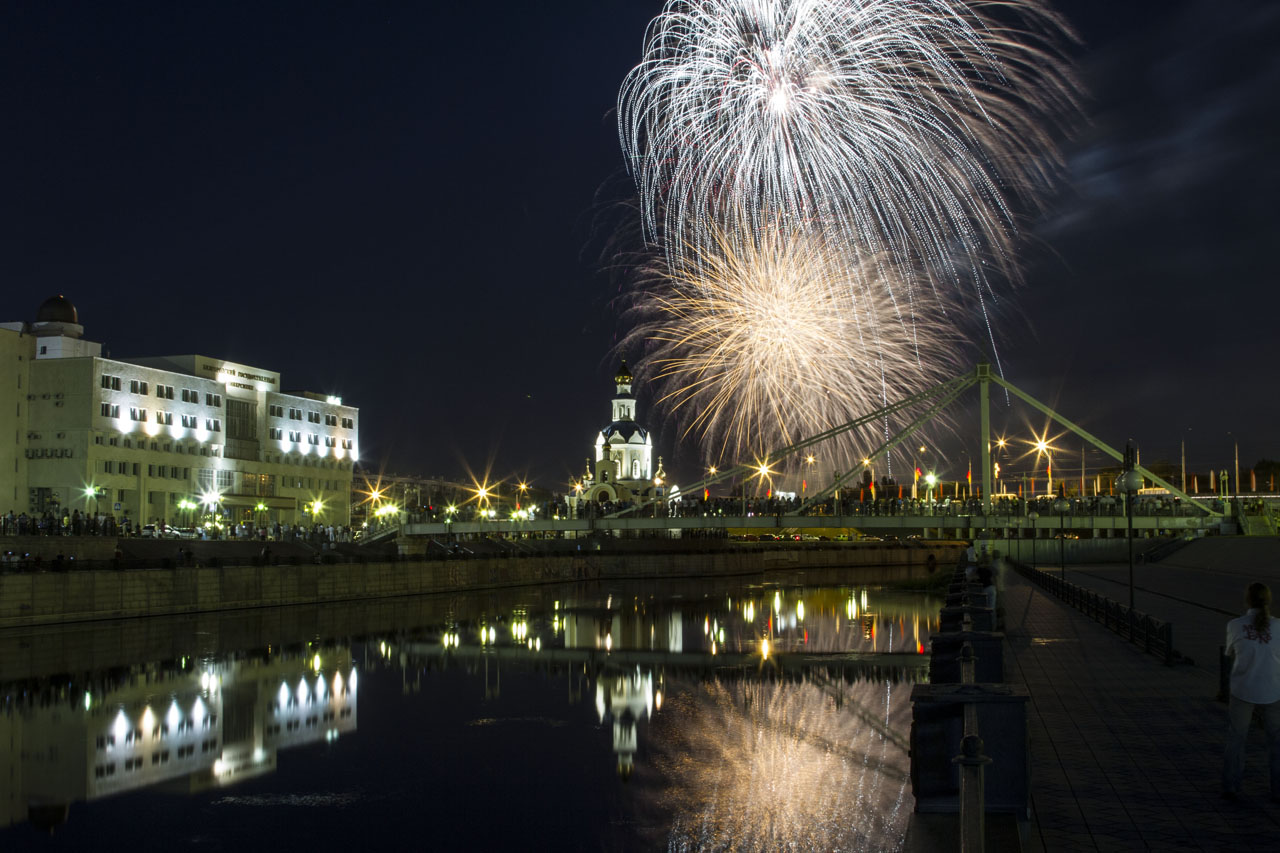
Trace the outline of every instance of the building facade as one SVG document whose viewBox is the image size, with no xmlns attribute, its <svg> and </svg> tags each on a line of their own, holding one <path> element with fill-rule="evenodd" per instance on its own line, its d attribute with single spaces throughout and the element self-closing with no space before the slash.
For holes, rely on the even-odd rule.
<svg viewBox="0 0 1280 853">
<path fill-rule="evenodd" d="M 627 503 L 662 496 L 665 474 L 659 457 L 656 471 L 653 465 L 653 443 L 649 432 L 636 421 L 636 400 L 631 389 L 634 378 L 623 360 L 615 377 L 616 390 L 611 405 L 611 422 L 598 432 L 594 444 L 594 462 L 590 461 L 581 483 L 580 498 L 588 502 L 605 503 Z"/>
<path fill-rule="evenodd" d="M 101 344 L 85 341 L 75 307 L 60 295 L 42 303 L 33 322 L 0 323 L 0 353 L 4 374 L 0 379 L 14 403 L 0 406 L 0 512 L 105 515 L 123 521 L 193 527 L 203 523 L 348 525 L 353 464 L 359 459 L 358 410 L 334 396 L 281 390 L 279 373 L 226 360 L 195 355 L 115 360 L 101 356 Z"/>
</svg>

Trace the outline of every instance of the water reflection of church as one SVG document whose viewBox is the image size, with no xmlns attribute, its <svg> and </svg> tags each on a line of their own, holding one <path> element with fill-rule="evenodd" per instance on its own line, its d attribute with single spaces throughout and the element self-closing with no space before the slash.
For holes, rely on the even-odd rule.
<svg viewBox="0 0 1280 853">
<path fill-rule="evenodd" d="M 559 624 L 563 628 L 565 649 L 604 649 L 610 651 L 642 650 L 680 654 L 683 650 L 684 627 L 681 610 L 674 609 L 657 618 L 635 610 L 566 612 Z M 651 718 L 654 712 L 661 708 L 664 677 L 661 669 L 637 666 L 626 668 L 607 668 L 597 674 L 595 689 L 595 707 L 601 723 L 612 722 L 612 741 L 619 775 L 625 779 L 631 776 L 638 747 L 638 724 Z"/>
<path fill-rule="evenodd" d="M 356 674 L 349 649 L 325 648 L 294 656 L 226 662 L 172 669 L 148 668 L 68 694 L 66 690 L 28 693 L 29 700 L 0 713 L 0 775 L 8 779 L 0 806 L 0 827 L 24 821 L 50 827 L 65 821 L 71 804 L 162 784 L 185 784 L 192 791 L 227 785 L 274 771 L 279 750 L 330 740 L 356 730 Z"/>
</svg>

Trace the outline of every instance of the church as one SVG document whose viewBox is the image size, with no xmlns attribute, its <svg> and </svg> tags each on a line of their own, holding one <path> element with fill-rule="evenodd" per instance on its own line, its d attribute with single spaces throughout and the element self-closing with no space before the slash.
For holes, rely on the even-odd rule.
<svg viewBox="0 0 1280 853">
<path fill-rule="evenodd" d="M 670 494 L 660 456 L 655 470 L 653 466 L 653 442 L 650 433 L 636 421 L 637 401 L 631 390 L 634 378 L 623 360 L 615 377 L 616 389 L 611 406 L 611 421 L 597 433 L 594 445 L 594 461 L 590 458 L 579 489 L 580 499 L 584 502 L 638 503 Z"/>
</svg>

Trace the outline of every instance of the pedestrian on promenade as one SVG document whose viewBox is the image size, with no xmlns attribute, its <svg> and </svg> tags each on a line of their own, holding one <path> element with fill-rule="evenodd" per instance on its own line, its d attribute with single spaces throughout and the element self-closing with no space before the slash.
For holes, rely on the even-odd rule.
<svg viewBox="0 0 1280 853">
<path fill-rule="evenodd" d="M 1243 776 L 1246 738 L 1255 707 L 1261 707 L 1268 747 L 1271 799 L 1280 803 L 1280 634 L 1277 630 L 1279 620 L 1270 615 L 1271 592 L 1265 584 L 1254 582 L 1247 587 L 1245 601 L 1248 608 L 1246 615 L 1229 621 L 1226 630 L 1226 653 L 1233 658 L 1230 680 L 1230 696 L 1222 782 L 1224 798 L 1234 799 L 1238 796 Z"/>
</svg>

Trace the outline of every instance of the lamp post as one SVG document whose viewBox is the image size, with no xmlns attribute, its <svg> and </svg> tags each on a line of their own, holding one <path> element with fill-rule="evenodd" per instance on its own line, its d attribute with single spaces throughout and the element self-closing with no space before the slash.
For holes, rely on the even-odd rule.
<svg viewBox="0 0 1280 853">
<path fill-rule="evenodd" d="M 1033 533 L 1032 540 L 1032 568 L 1037 569 L 1036 550 L 1037 541 L 1036 536 L 1036 525 L 1039 515 L 1035 510 L 1028 513 L 1028 517 L 1032 522 Z"/>
<path fill-rule="evenodd" d="M 1063 498 L 1058 498 L 1053 502 L 1053 507 L 1060 519 L 1060 532 L 1059 536 L 1060 546 L 1060 571 L 1062 579 L 1065 581 L 1065 533 L 1064 524 L 1066 511 L 1069 509 L 1069 503 Z"/>
<path fill-rule="evenodd" d="M 1128 542 L 1129 588 L 1129 604 L 1131 625 L 1132 627 L 1132 612 L 1135 606 L 1134 583 L 1133 520 L 1133 496 L 1142 486 L 1143 479 L 1141 473 L 1134 469 L 1135 462 L 1133 449 L 1131 443 L 1127 443 L 1125 452 L 1124 465 L 1124 471 L 1116 481 L 1116 487 L 1124 493 L 1126 510 Z"/>
</svg>

